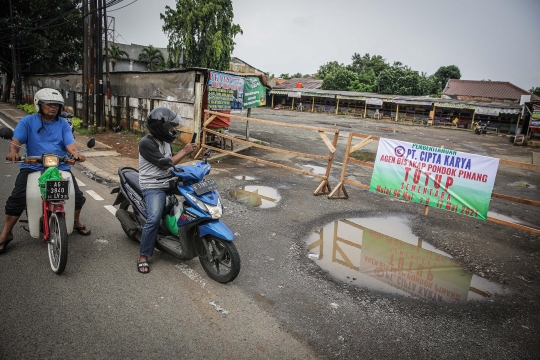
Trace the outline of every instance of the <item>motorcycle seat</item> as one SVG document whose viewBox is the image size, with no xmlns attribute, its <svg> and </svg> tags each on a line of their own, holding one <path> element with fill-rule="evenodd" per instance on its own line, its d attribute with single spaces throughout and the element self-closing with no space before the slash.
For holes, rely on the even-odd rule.
<svg viewBox="0 0 540 360">
<path fill-rule="evenodd" d="M 142 197 L 142 191 L 139 184 L 139 173 L 136 171 L 127 171 L 123 173 L 125 177 L 130 186 L 137 191 L 137 193 L 141 195 Z"/>
</svg>

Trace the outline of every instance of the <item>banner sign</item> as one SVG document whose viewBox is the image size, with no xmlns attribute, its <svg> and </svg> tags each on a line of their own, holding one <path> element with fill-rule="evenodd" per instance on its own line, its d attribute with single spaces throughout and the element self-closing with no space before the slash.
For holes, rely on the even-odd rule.
<svg viewBox="0 0 540 360">
<path fill-rule="evenodd" d="M 433 104 L 437 107 L 457 108 L 468 109 L 474 109 L 477 107 L 472 105 L 460 103 L 448 103 L 440 102 L 436 102 Z"/>
<path fill-rule="evenodd" d="M 399 198 L 483 220 L 487 219 L 489 205 L 499 163 L 499 159 L 447 149 L 389 139 L 381 138 L 379 144 L 369 190 Z"/>
<path fill-rule="evenodd" d="M 336 97 L 339 99 L 351 100 L 364 101 L 366 100 L 366 97 L 359 97 L 347 96 L 337 95 Z"/>
<path fill-rule="evenodd" d="M 383 101 L 382 99 L 374 98 L 367 98 L 366 101 L 367 104 L 370 105 L 376 105 L 381 106 L 383 105 Z"/>
<path fill-rule="evenodd" d="M 242 109 L 244 88 L 244 78 L 224 73 L 211 71 L 208 82 L 208 109 L 213 110 L 223 110 Z"/>
<path fill-rule="evenodd" d="M 327 98 L 336 98 L 336 95 L 320 93 L 304 92 L 302 92 L 302 96 L 320 97 Z"/>
<path fill-rule="evenodd" d="M 540 119 L 540 106 L 536 105 L 533 106 L 532 118 L 536 119 Z"/>
<path fill-rule="evenodd" d="M 301 98 L 302 94 L 301 92 L 288 92 L 287 94 L 289 98 Z"/>
<path fill-rule="evenodd" d="M 494 108 L 480 107 L 476 107 L 475 113 L 477 114 L 495 116 L 499 116 L 499 110 L 501 109 Z"/>
<path fill-rule="evenodd" d="M 260 106 L 266 106 L 266 87 L 263 85 L 258 77 L 247 77 L 244 81 L 244 93 L 243 106 L 247 109 Z"/>
<path fill-rule="evenodd" d="M 397 289 L 416 297 L 421 297 L 431 301 L 466 302 L 473 274 L 467 272 L 456 262 L 449 257 L 388 236 L 370 229 L 364 228 L 362 236 L 362 247 L 359 271 Z"/>
<path fill-rule="evenodd" d="M 394 102 L 398 104 L 416 105 L 420 105 L 431 106 L 432 104 L 432 102 L 426 101 L 418 101 L 400 100 L 395 100 Z"/>
</svg>

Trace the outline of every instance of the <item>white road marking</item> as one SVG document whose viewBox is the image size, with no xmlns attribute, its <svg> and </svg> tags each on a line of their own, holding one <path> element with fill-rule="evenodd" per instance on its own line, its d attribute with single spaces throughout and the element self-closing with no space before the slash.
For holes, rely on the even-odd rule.
<svg viewBox="0 0 540 360">
<path fill-rule="evenodd" d="M 76 177 L 77 178 L 75 178 L 79 187 L 84 187 L 87 185 L 80 180 L 80 179 Z"/>
<path fill-rule="evenodd" d="M 105 205 L 104 208 L 106 208 L 111 214 L 115 215 L 117 210 L 114 206 L 110 205 Z"/>
<path fill-rule="evenodd" d="M 95 192 L 96 191 L 90 190 L 85 191 L 96 200 L 99 201 L 103 201 L 104 199 Z"/>
<path fill-rule="evenodd" d="M 6 126 L 7 127 L 11 129 L 12 130 L 14 130 L 14 128 L 12 127 L 6 122 L 0 118 L 0 122 Z"/>
</svg>

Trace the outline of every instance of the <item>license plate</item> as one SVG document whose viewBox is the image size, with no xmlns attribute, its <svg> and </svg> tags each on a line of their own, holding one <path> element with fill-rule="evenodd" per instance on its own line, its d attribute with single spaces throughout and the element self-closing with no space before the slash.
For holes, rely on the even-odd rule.
<svg viewBox="0 0 540 360">
<path fill-rule="evenodd" d="M 53 181 L 46 181 L 46 201 L 65 200 L 69 199 L 69 180 Z"/>
<path fill-rule="evenodd" d="M 197 195 L 200 195 L 217 189 L 218 187 L 214 180 L 205 180 L 193 185 L 192 186 L 192 187 L 194 191 Z"/>
</svg>

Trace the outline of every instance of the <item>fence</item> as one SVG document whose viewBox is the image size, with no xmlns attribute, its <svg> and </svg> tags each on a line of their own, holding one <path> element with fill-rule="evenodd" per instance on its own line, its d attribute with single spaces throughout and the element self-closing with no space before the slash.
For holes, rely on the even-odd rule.
<svg viewBox="0 0 540 360">
<path fill-rule="evenodd" d="M 339 135 L 339 130 L 299 125 L 287 124 L 276 122 L 221 113 L 205 110 L 205 120 L 202 127 L 202 137 L 201 148 L 194 158 L 198 158 L 205 149 L 210 149 L 233 156 L 272 166 L 321 179 L 321 183 L 315 191 L 314 195 L 328 194 L 332 190 L 328 181 Z M 217 116 L 244 121 L 259 123 L 268 125 L 272 125 L 312 131 L 317 131 L 321 139 L 329 150 L 329 155 L 319 155 L 292 151 L 283 149 L 275 148 L 239 139 L 213 130 L 207 127 Z M 325 175 L 317 174 L 265 160 L 232 152 L 227 150 L 208 145 L 206 141 L 208 133 L 220 138 L 229 140 L 233 143 L 237 142 L 246 145 L 274 152 L 287 154 L 309 158 L 327 160 L 327 165 Z M 333 141 L 329 139 L 326 133 L 334 134 Z"/>
</svg>

